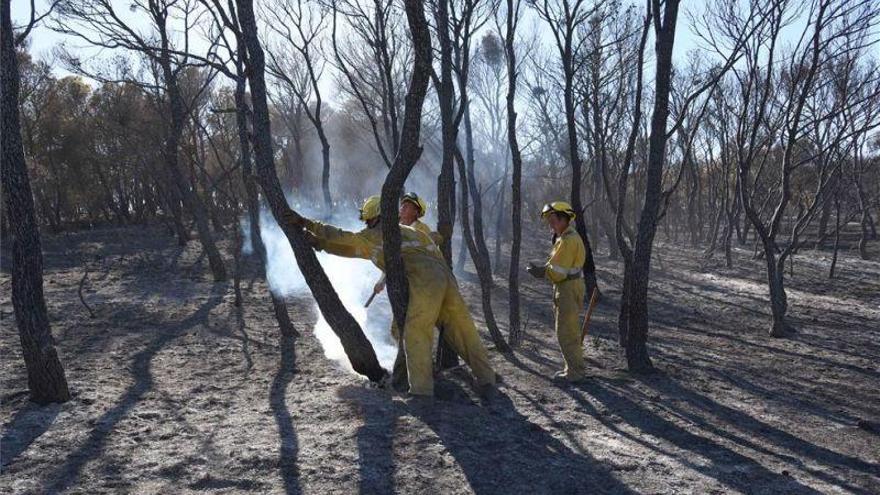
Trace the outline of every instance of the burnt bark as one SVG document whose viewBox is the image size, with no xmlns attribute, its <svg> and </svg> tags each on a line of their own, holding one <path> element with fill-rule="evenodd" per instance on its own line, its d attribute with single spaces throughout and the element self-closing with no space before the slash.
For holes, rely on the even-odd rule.
<svg viewBox="0 0 880 495">
<path fill-rule="evenodd" d="M 498 327 L 491 304 L 491 292 L 494 285 L 488 252 L 481 231 L 477 234 L 471 232 L 469 208 L 469 197 L 479 198 L 480 194 L 473 182 L 473 174 L 468 169 L 465 158 L 461 155 L 460 150 L 456 150 L 456 157 L 461 185 L 462 231 L 478 276 L 481 289 L 481 300 L 486 326 L 497 349 L 502 352 L 508 352 L 510 349 Z M 475 231 L 477 222 L 481 222 L 481 216 L 477 211 L 477 207 L 475 203 L 474 212 Z M 465 117 L 466 126 L 467 128 L 467 117 Z"/>
<path fill-rule="evenodd" d="M 374 350 L 356 321 L 342 304 L 301 229 L 280 220 L 280 225 L 292 247 L 299 267 L 321 311 L 334 333 L 339 337 L 344 350 L 354 370 L 375 382 L 380 382 L 388 375 L 379 364 Z M 275 168 L 265 78 L 265 64 L 264 55 L 258 36 L 252 0 L 236 0 L 241 31 L 239 42 L 245 45 L 247 52 L 247 71 L 253 106 L 253 123 L 255 164 L 262 190 L 277 222 L 290 210 L 286 202 Z"/>
<path fill-rule="evenodd" d="M 628 282 L 625 286 L 623 297 L 627 299 L 621 306 L 627 305 L 627 313 L 620 331 L 624 332 L 625 351 L 628 369 L 633 372 L 649 372 L 654 369 L 647 350 L 648 320 L 648 308 L 647 303 L 652 249 L 661 205 L 663 172 L 667 139 L 667 121 L 669 113 L 669 98 L 672 67 L 672 55 L 679 1 L 669 0 L 663 4 L 662 23 L 659 0 L 654 0 L 656 69 L 655 90 L 645 182 L 644 197 L 634 246 L 628 268 Z"/>
<path fill-rule="evenodd" d="M 835 270 L 837 262 L 839 249 L 840 239 L 840 199 L 836 196 L 834 201 L 835 205 L 835 236 L 832 259 L 829 270 L 829 279 L 833 279 L 835 274 Z"/>
<path fill-rule="evenodd" d="M 506 99 L 507 119 L 507 134 L 510 152 L 512 169 L 511 182 L 511 234 L 510 257 L 508 277 L 509 311 L 509 342 L 512 347 L 518 347 L 523 339 L 523 331 L 521 322 L 519 288 L 520 260 L 522 225 L 522 201 L 521 197 L 522 177 L 522 157 L 516 134 L 516 127 L 517 115 L 515 109 L 516 86 L 518 73 L 514 44 L 517 24 L 519 17 L 519 0 L 507 0 L 506 30 L 504 42 L 507 68 L 508 86 Z"/>
<path fill-rule="evenodd" d="M 575 64 L 571 37 L 567 36 L 562 58 L 564 77 L 563 93 L 569 160 L 572 172 L 571 181 L 571 191 L 570 200 L 572 207 L 577 214 L 575 221 L 576 229 L 583 241 L 586 249 L 586 256 L 584 266 L 584 274 L 587 294 L 592 294 L 593 290 L 598 288 L 595 270 L 595 263 L 584 217 L 584 210 L 581 198 L 582 194 L 581 190 L 583 171 L 583 165 L 578 144 L 576 109 L 576 104 L 574 100 L 574 90 Z"/>
<path fill-rule="evenodd" d="M 442 235 L 441 251 L 448 265 L 452 268 L 452 241 L 454 221 L 454 202 L 455 185 L 453 160 L 457 134 L 457 126 L 454 110 L 454 91 L 452 71 L 452 46 L 449 34 L 449 0 L 438 0 L 435 15 L 440 51 L 440 74 L 439 85 L 437 89 L 441 119 L 442 152 L 441 169 L 438 179 L 438 232 Z M 443 337 L 443 329 L 441 326 L 436 358 L 436 366 L 441 369 L 447 369 L 459 365 L 458 356 Z"/>
<path fill-rule="evenodd" d="M 31 400 L 40 404 L 66 401 L 71 398 L 63 367 L 58 357 L 50 327 L 43 290 L 41 239 L 35 215 L 33 199 L 22 143 L 19 110 L 19 71 L 14 44 L 9 1 L 3 0 L 0 4 L 0 86 L 0 130 L 0 151 L 2 155 L 2 182 L 5 211 L 11 234 L 7 241 L 11 246 L 11 298 L 23 352 Z"/>
<path fill-rule="evenodd" d="M 431 42 L 429 28 L 425 17 L 423 3 L 417 0 L 406 0 L 405 8 L 414 47 L 414 67 L 406 97 L 399 149 L 383 184 L 381 208 L 382 216 L 383 249 L 388 292 L 395 321 L 399 329 L 398 355 L 395 363 L 394 380 L 396 387 L 401 385 L 405 359 L 403 342 L 408 298 L 408 286 L 404 268 L 399 261 L 401 257 L 401 238 L 397 206 L 406 180 L 422 153 L 420 138 L 422 109 L 431 75 Z"/>
</svg>

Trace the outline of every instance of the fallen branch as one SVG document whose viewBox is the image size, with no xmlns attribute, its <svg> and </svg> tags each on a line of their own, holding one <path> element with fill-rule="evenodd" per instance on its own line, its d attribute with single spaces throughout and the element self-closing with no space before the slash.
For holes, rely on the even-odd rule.
<svg viewBox="0 0 880 495">
<path fill-rule="evenodd" d="M 90 318 L 95 318 L 96 316 L 94 312 L 90 306 L 86 302 L 83 295 L 83 288 L 85 283 L 88 276 L 88 268 L 86 267 L 82 277 L 79 283 L 78 290 L 78 295 L 80 300 L 82 304 L 86 309 L 89 312 Z"/>
</svg>

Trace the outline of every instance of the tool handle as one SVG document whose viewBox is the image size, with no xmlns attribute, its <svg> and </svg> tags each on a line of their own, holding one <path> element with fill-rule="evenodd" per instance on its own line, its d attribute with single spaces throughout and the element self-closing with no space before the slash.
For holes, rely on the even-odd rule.
<svg viewBox="0 0 880 495">
<path fill-rule="evenodd" d="M 377 292 L 373 292 L 364 305 L 365 308 L 368 308 L 371 304 L 378 293 Z"/>
<path fill-rule="evenodd" d="M 581 342 L 583 342 L 588 333 L 589 327 L 589 323 L 594 309 L 597 303 L 598 297 L 598 288 L 594 288 L 592 292 L 587 313 L 582 327 L 582 331 Z"/>
</svg>

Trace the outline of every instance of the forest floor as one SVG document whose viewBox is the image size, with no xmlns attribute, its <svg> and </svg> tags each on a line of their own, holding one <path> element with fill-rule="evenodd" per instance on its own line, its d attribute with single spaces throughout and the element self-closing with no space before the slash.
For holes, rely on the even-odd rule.
<svg viewBox="0 0 880 495">
<path fill-rule="evenodd" d="M 598 255 L 599 279 L 606 295 L 596 311 L 585 351 L 592 378 L 579 385 L 559 385 L 549 380 L 561 363 L 553 332 L 551 286 L 525 277 L 522 292 L 527 339 L 514 358 L 490 350 L 492 363 L 503 378 L 498 394 L 485 405 L 476 398 L 462 369 L 438 377 L 436 402 L 427 405 L 372 387 L 327 359 L 312 332 L 317 316 L 308 295 L 289 299 L 291 314 L 302 337 L 284 341 L 277 332 L 263 279 L 252 265 L 242 284 L 243 311 L 234 306 L 232 283 L 213 283 L 196 241 L 182 248 L 161 229 L 125 228 L 45 236 L 45 286 L 52 326 L 74 398 L 65 404 L 40 407 L 29 402 L 17 331 L 13 322 L 8 271 L 0 275 L 0 423 L 0 493 L 444 493 L 880 493 L 880 262 L 861 261 L 853 252 L 841 253 L 836 279 L 827 280 L 829 252 L 804 251 L 795 258 L 793 277 L 786 275 L 794 335 L 780 340 L 768 337 L 769 316 L 762 261 L 752 259 L 750 248 L 734 251 L 735 269 L 726 269 L 720 256 L 701 270 L 697 251 L 659 242 L 652 272 L 650 351 L 659 373 L 647 376 L 628 375 L 615 337 L 620 264 Z M 478 325 L 482 324 L 477 277 L 467 272 L 459 278 Z M 494 295 L 498 320 L 506 321 L 506 290 L 501 279 Z M 91 319 L 77 294 L 86 265 L 89 271 L 82 295 L 97 314 Z M 524 260 L 540 258 L 547 242 L 527 245 Z"/>
</svg>

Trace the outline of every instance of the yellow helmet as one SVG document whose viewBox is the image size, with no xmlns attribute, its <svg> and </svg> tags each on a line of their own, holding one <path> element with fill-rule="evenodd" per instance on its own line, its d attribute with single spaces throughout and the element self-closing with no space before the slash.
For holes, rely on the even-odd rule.
<svg viewBox="0 0 880 495">
<path fill-rule="evenodd" d="M 360 209 L 360 220 L 365 221 L 369 221 L 376 218 L 380 215 L 380 207 L 381 197 L 378 195 L 374 195 L 367 198 Z"/>
<path fill-rule="evenodd" d="M 544 205 L 541 214 L 541 218 L 545 219 L 552 213 L 562 213 L 567 215 L 571 221 L 576 217 L 575 212 L 570 204 L 564 201 L 556 201 Z"/>
<path fill-rule="evenodd" d="M 427 203 L 420 197 L 416 193 L 412 192 L 408 192 L 404 194 L 401 200 L 401 204 L 405 202 L 409 202 L 416 206 L 419 210 L 419 219 L 425 215 L 427 208 Z"/>
</svg>

